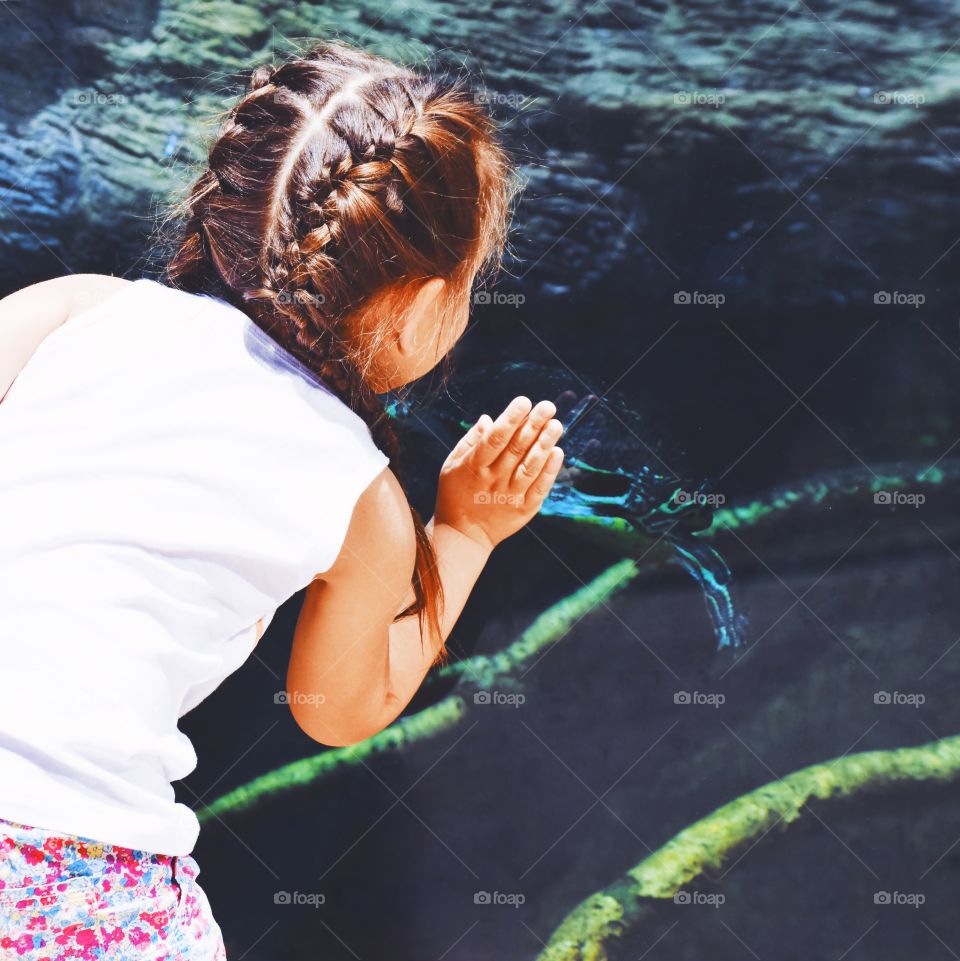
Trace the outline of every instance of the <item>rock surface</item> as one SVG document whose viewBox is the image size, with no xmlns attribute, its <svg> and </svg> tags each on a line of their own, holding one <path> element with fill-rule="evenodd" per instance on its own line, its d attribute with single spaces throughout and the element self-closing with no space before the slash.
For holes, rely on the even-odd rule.
<svg viewBox="0 0 960 961">
<path fill-rule="evenodd" d="M 511 260 L 499 289 L 525 295 L 522 308 L 479 307 L 462 360 L 535 359 L 575 366 L 658 412 L 726 501 L 823 472 L 900 461 L 935 463 L 957 453 L 957 253 L 960 249 L 960 56 L 954 7 L 943 0 L 779 2 L 500 0 L 330 0 L 1 0 L 0 294 L 64 272 L 142 273 L 164 205 L 190 182 L 218 113 L 239 90 L 242 73 L 291 49 L 293 38 L 339 35 L 390 56 L 466 66 L 491 101 L 528 183 L 517 208 Z M 524 713 L 492 712 L 469 737 L 375 765 L 313 796 L 284 799 L 273 814 L 205 828 L 198 857 L 228 938 L 228 955 L 300 957 L 364 957 L 533 958 L 570 908 L 697 818 L 777 775 L 846 751 L 918 743 L 957 732 L 955 532 L 939 522 L 953 507 L 942 499 L 929 511 L 845 514 L 816 551 L 792 529 L 776 545 L 744 538 L 741 552 L 757 575 L 744 592 L 755 641 L 736 671 L 709 656 L 709 628 L 695 587 L 666 585 L 634 592 L 582 622 L 529 679 Z M 956 848 L 930 867 L 957 835 L 956 790 L 850 810 L 765 841 L 726 878 L 727 911 L 694 913 L 648 957 L 748 957 L 727 924 L 761 957 L 906 957 L 960 941 L 949 893 L 957 884 Z M 194 805 L 318 748 L 286 720 L 279 726 L 270 694 L 281 686 L 296 607 L 293 601 L 244 670 L 182 722 L 202 761 L 177 796 Z M 457 630 L 485 653 L 496 653 L 550 602 L 612 560 L 576 543 L 548 550 L 539 527 L 497 558 Z M 843 954 L 872 921 L 872 891 L 887 888 L 928 893 L 932 931 L 891 911 L 858 949 Z M 526 912 L 477 914 L 471 896 L 481 888 L 527 892 Z M 274 909 L 279 886 L 330 893 L 325 913 Z M 875 707 L 877 690 L 925 692 L 924 709 Z M 676 707 L 677 690 L 725 693 L 724 709 Z M 635 958 L 676 919 L 664 914 L 662 929 L 638 931 Z M 869 549 L 897 523 L 897 557 Z"/>
<path fill-rule="evenodd" d="M 0 11 L 8 43 L 0 77 L 10 95 L 0 108 L 6 138 L 0 160 L 3 288 L 63 267 L 75 270 L 131 269 L 150 234 L 150 214 L 199 157 L 205 118 L 221 107 L 231 76 L 290 48 L 290 38 L 338 33 L 392 55 L 416 59 L 441 50 L 443 61 L 466 64 L 504 122 L 528 186 L 518 211 L 513 286 L 532 296 L 589 298 L 611 283 L 671 301 L 672 292 L 706 287 L 748 309 L 773 302 L 811 307 L 864 302 L 900 278 L 952 287 L 951 254 L 960 202 L 956 189 L 960 50 L 954 48 L 950 5 L 929 0 L 903 8 L 877 2 L 750 5 L 749 15 L 707 2 L 599 2 L 581 7 L 557 0 L 531 4 L 445 2 L 292 4 L 266 0 L 124 0 L 115 4 L 12 0 Z"/>
</svg>

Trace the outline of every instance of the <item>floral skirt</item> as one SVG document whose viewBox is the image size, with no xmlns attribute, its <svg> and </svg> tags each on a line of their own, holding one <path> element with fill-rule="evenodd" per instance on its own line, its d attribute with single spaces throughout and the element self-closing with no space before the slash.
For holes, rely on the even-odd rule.
<svg viewBox="0 0 960 961">
<path fill-rule="evenodd" d="M 52 832 L 0 818 L 0 961 L 128 961 L 226 961 L 221 930 L 214 919 L 206 895 L 196 882 L 199 867 L 193 857 L 161 855 Z"/>
</svg>

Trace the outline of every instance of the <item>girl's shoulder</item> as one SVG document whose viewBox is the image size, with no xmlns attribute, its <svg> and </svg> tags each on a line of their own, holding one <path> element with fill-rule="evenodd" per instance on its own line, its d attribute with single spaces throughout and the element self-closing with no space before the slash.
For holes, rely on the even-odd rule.
<svg viewBox="0 0 960 961">
<path fill-rule="evenodd" d="M 115 294 L 132 286 L 134 281 L 126 278 L 100 274 L 86 273 L 80 273 L 61 276 L 45 282 L 49 289 L 51 296 L 62 297 L 67 310 L 67 319 L 95 306 Z"/>
<path fill-rule="evenodd" d="M 151 277 L 143 276 L 132 279 L 93 273 L 66 275 L 44 283 L 51 291 L 50 297 L 58 295 L 67 306 L 67 319 L 73 318 L 99 307 L 116 302 L 118 309 L 127 298 L 139 293 L 143 299 L 141 305 L 154 303 L 168 309 L 171 305 L 188 298 L 193 305 L 198 301 L 235 312 L 235 308 L 222 301 L 208 295 L 199 295 L 171 286 Z M 170 302 L 163 298 L 174 298 Z"/>
<path fill-rule="evenodd" d="M 48 318 L 52 326 L 61 324 L 70 318 L 100 303 L 118 292 L 133 286 L 134 282 L 125 278 L 99 274 L 75 273 L 36 282 L 12 293 L 3 299 L 3 305 L 12 311 L 29 312 L 30 316 Z"/>
</svg>

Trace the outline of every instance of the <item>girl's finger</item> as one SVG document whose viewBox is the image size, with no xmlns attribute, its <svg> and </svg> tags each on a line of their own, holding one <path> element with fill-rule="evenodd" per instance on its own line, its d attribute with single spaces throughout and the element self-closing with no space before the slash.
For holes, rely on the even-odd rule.
<svg viewBox="0 0 960 961">
<path fill-rule="evenodd" d="M 524 421 L 531 409 L 531 401 L 526 396 L 519 396 L 514 398 L 504 411 L 500 414 L 489 430 L 485 432 L 485 442 L 477 451 L 475 455 L 475 462 L 480 466 L 489 466 L 497 457 L 513 436 L 517 429 Z"/>
<path fill-rule="evenodd" d="M 534 406 L 530 413 L 514 434 L 492 465 L 493 469 L 499 469 L 509 476 L 513 474 L 521 460 L 529 454 L 540 436 L 543 429 L 556 412 L 555 404 L 548 400 L 542 400 Z"/>
<path fill-rule="evenodd" d="M 449 455 L 451 460 L 458 461 L 467 456 L 478 447 L 492 423 L 492 419 L 484 412 L 467 431 L 456 444 Z"/>
<path fill-rule="evenodd" d="M 537 479 L 551 451 L 555 446 L 562 432 L 562 424 L 557 419 L 550 419 L 543 427 L 524 458 L 517 465 L 510 479 L 510 483 L 517 488 L 526 489 Z"/>
<path fill-rule="evenodd" d="M 542 500 L 548 495 L 556 479 L 562 465 L 564 454 L 560 447 L 552 447 L 540 473 L 527 492 L 535 501 Z"/>
</svg>

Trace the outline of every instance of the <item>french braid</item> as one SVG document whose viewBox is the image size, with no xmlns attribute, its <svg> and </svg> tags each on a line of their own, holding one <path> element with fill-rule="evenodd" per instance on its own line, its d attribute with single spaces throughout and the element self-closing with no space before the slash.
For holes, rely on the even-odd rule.
<svg viewBox="0 0 960 961">
<path fill-rule="evenodd" d="M 382 297 L 402 310 L 419 281 L 438 275 L 448 281 L 447 309 L 468 295 L 477 275 L 499 266 L 505 242 L 510 201 L 509 162 L 497 140 L 493 119 L 459 81 L 448 82 L 399 66 L 341 42 L 323 42 L 278 65 L 262 65 L 252 71 L 246 91 L 228 112 L 209 151 L 207 164 L 170 220 L 177 224 L 176 242 L 164 274 L 169 283 L 182 289 L 218 295 L 245 312 L 274 339 L 310 368 L 366 422 L 376 443 L 394 462 L 400 446 L 381 401 L 364 378 L 383 329 L 361 339 L 351 335 L 350 319 L 364 313 Z M 438 633 L 443 596 L 432 544 L 416 509 L 410 506 L 418 541 L 413 603 L 400 616 L 416 614 Z"/>
</svg>

